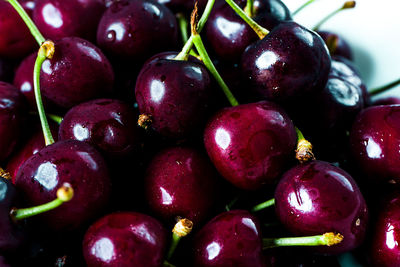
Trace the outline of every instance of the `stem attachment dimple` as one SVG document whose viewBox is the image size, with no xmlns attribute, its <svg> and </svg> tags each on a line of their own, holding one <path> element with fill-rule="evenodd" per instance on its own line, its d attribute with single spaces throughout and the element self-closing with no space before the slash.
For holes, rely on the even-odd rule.
<svg viewBox="0 0 400 267">
<path fill-rule="evenodd" d="M 296 127 L 297 139 L 296 157 L 296 158 L 301 164 L 306 163 L 311 160 L 315 160 L 315 157 L 312 151 L 312 145 L 309 141 L 305 139 L 301 131 Z"/>
<path fill-rule="evenodd" d="M 191 233 L 191 232 L 193 228 L 193 223 L 191 220 L 187 219 L 180 219 L 175 225 L 172 231 L 172 235 L 171 244 L 167 254 L 166 259 L 167 261 L 171 259 L 181 239 Z"/>
<path fill-rule="evenodd" d="M 354 8 L 356 5 L 356 1 L 346 1 L 340 8 L 334 11 L 327 16 L 318 23 L 313 29 L 314 31 L 318 31 L 321 26 L 332 17 L 334 16 L 338 13 L 343 10 Z"/>
<path fill-rule="evenodd" d="M 341 243 L 344 238 L 340 233 L 328 232 L 322 235 L 299 237 L 275 238 L 263 238 L 263 249 L 287 246 L 332 246 Z"/>
</svg>

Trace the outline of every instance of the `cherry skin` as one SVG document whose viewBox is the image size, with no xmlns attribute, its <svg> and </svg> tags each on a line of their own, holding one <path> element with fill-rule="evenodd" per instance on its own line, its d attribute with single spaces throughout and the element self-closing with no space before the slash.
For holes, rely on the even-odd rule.
<svg viewBox="0 0 400 267">
<path fill-rule="evenodd" d="M 246 78 L 251 86 L 261 97 L 272 100 L 282 102 L 307 94 L 313 93 L 323 89 L 327 81 L 331 64 L 331 59 L 326 46 L 322 39 L 314 32 L 294 22 L 283 22 L 276 26 L 266 37 L 248 46 L 242 56 L 241 65 L 244 77 Z"/>
<path fill-rule="evenodd" d="M 384 205 L 380 207 L 381 210 L 378 216 L 377 222 L 374 229 L 373 238 L 371 242 L 371 255 L 373 266 L 380 266 L 385 267 L 394 266 L 399 266 L 400 262 L 399 232 L 400 230 L 400 195 L 395 196 L 390 198 Z"/>
<path fill-rule="evenodd" d="M 362 172 L 374 182 L 379 183 L 383 183 L 387 182 L 395 184 L 400 183 L 400 151 L 394 148 L 400 146 L 400 130 L 399 126 L 400 120 L 400 105 L 387 105 L 385 106 L 378 106 L 370 107 L 362 111 L 357 117 L 353 125 L 350 135 L 350 144 L 352 155 Z"/>
<path fill-rule="evenodd" d="M 258 37 L 252 28 L 239 17 L 231 7 L 223 1 L 217 1 L 205 26 L 205 32 L 208 44 L 209 44 L 215 54 L 222 60 L 233 62 L 239 62 L 243 51 L 252 43 L 257 41 Z M 258 24 L 270 30 L 277 26 L 281 21 L 291 20 L 290 12 L 284 4 L 279 0 L 255 0 L 253 4 L 255 10 L 253 18 Z M 246 5 L 246 0 L 238 0 L 237 2 L 243 9 Z"/>
<path fill-rule="evenodd" d="M 69 183 L 74 189 L 74 198 L 69 202 L 56 209 L 41 215 L 37 216 L 48 228 L 57 231 L 70 231 L 75 230 L 100 213 L 104 208 L 108 202 L 110 191 L 110 181 L 106 164 L 100 153 L 88 144 L 79 141 L 71 140 L 59 141 L 42 149 L 27 160 L 20 168 L 17 175 L 15 183 L 17 188 L 23 195 L 25 201 L 33 206 L 39 205 L 51 201 L 55 198 L 57 189 L 61 187 L 64 183 Z"/>
<path fill-rule="evenodd" d="M 114 80 L 114 74 L 111 66 L 108 60 L 99 49 L 89 42 L 79 38 L 73 37 L 67 37 L 55 42 L 55 53 L 52 59 L 48 59 L 44 61 L 40 77 L 41 91 L 44 96 L 57 105 L 62 108 L 70 108 L 80 103 L 112 93 L 111 92 Z"/>
<path fill-rule="evenodd" d="M 28 28 L 18 14 L 11 5 L 6 1 L 0 1 L 0 58 L 10 58 L 15 59 L 22 58 L 33 51 L 38 47 L 35 41 Z"/>
<path fill-rule="evenodd" d="M 0 81 L 7 82 L 12 82 L 14 74 L 14 64 L 12 61 L 1 58 L 0 59 Z"/>
<path fill-rule="evenodd" d="M 26 116 L 25 101 L 23 95 L 13 86 L 9 84 L 4 82 L 0 82 L 0 150 L 1 151 L 0 158 L 0 162 L 6 159 L 14 150 L 19 140 L 25 120 Z"/>
<path fill-rule="evenodd" d="M 253 190 L 260 189 L 263 185 L 275 183 L 289 163 L 291 154 L 294 158 L 294 152 L 297 138 L 294 126 L 292 122 L 283 109 L 271 102 L 263 101 L 261 102 L 241 105 L 223 109 L 214 115 L 207 124 L 204 134 L 204 143 L 208 154 L 214 165 L 223 177 L 237 187 L 247 190 Z"/>
<path fill-rule="evenodd" d="M 159 52 L 174 49 L 177 44 L 178 36 L 178 30 L 176 20 L 172 12 L 164 6 L 151 0 L 135 1 L 123 0 L 112 3 L 103 16 L 100 21 L 97 33 L 97 43 L 104 52 L 112 58 L 118 58 L 140 65 L 150 57 Z"/>
<path fill-rule="evenodd" d="M 387 96 L 389 97 L 385 97 L 377 99 L 371 104 L 375 105 L 395 105 L 400 104 L 400 98 L 396 96 Z"/>
<path fill-rule="evenodd" d="M 138 115 L 135 109 L 122 101 L 110 99 L 98 99 L 83 103 L 74 107 L 68 111 L 60 125 L 59 136 L 59 140 L 77 140 L 89 143 L 95 147 L 105 155 L 109 157 L 121 157 L 129 155 L 133 151 L 138 150 L 142 142 L 142 134 L 137 124 Z"/>
<path fill-rule="evenodd" d="M 211 163 L 206 156 L 191 148 L 172 147 L 158 153 L 152 160 L 148 166 L 145 180 L 146 198 L 149 205 L 155 214 L 172 223 L 178 217 L 186 218 L 192 221 L 195 225 L 199 222 L 203 221 L 210 213 L 216 199 L 217 174 Z"/>
<path fill-rule="evenodd" d="M 83 242 L 83 252 L 87 266 L 105 266 L 109 267 L 116 266 L 135 266 L 158 267 L 162 266 L 167 241 L 166 232 L 162 225 L 158 221 L 151 217 L 140 213 L 132 212 L 119 212 L 105 216 L 93 224 L 86 233 Z"/>
<path fill-rule="evenodd" d="M 266 266 L 263 261 L 262 252 L 262 244 L 260 226 L 257 218 L 245 210 L 233 210 L 218 215 L 209 222 L 196 234 L 193 246 L 194 252 L 194 266 L 230 266 L 253 267 Z"/>
<path fill-rule="evenodd" d="M 321 234 L 327 232 L 334 232 L 339 233 L 344 236 L 343 241 L 336 245 L 328 247 L 327 246 L 315 248 L 316 251 L 328 254 L 336 254 L 352 250 L 361 244 L 365 236 L 368 217 L 367 207 L 364 199 L 357 185 L 351 176 L 343 170 L 326 162 L 318 161 L 312 161 L 308 163 L 296 166 L 284 174 L 277 187 L 275 193 L 275 203 L 276 213 L 280 221 L 289 230 L 296 235 L 302 236 L 315 235 Z"/>
<path fill-rule="evenodd" d="M 156 55 L 147 61 L 143 67 L 137 79 L 135 93 L 140 113 L 150 116 L 152 121 L 151 126 L 154 130 L 163 136 L 176 139 L 185 138 L 194 133 L 198 132 L 205 123 L 210 111 L 211 106 L 214 98 L 215 92 L 212 79 L 204 65 L 200 63 L 193 57 L 186 61 L 172 59 L 177 54 L 169 53 L 162 53 Z"/>
<path fill-rule="evenodd" d="M 340 56 L 345 58 L 349 60 L 353 60 L 353 53 L 350 46 L 346 40 L 345 40 L 339 35 L 335 33 L 327 31 L 318 31 L 318 33 L 328 46 L 331 40 L 334 40 L 333 48 L 334 50 L 330 52 L 331 56 Z"/>
<path fill-rule="evenodd" d="M 66 1 L 62 0 L 36 0 L 36 6 L 33 13 L 33 20 L 40 31 L 45 37 L 53 40 L 57 40 L 66 37 L 80 37 L 95 42 L 97 26 L 100 19 L 106 8 L 103 0 L 70 0 Z"/>
</svg>

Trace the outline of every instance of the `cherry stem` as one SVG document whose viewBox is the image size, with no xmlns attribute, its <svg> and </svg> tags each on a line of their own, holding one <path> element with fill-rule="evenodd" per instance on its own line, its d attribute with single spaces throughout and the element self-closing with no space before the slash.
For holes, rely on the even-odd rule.
<svg viewBox="0 0 400 267">
<path fill-rule="evenodd" d="M 252 18 L 254 15 L 254 1 L 252 0 L 247 0 L 246 5 L 244 10 L 247 14 L 248 16 Z"/>
<path fill-rule="evenodd" d="M 319 22 L 313 29 L 314 31 L 318 31 L 321 26 L 332 17 L 336 15 L 338 13 L 343 10 L 354 8 L 356 5 L 356 1 L 346 1 L 343 5 L 343 6 L 336 10 L 331 13 Z"/>
<path fill-rule="evenodd" d="M 10 215 L 14 221 L 16 221 L 28 218 L 37 215 L 41 214 L 45 212 L 50 211 L 60 206 L 64 203 L 69 201 L 73 198 L 74 194 L 74 191 L 70 184 L 66 183 L 64 183 L 62 187 L 60 187 L 57 191 L 57 198 L 54 200 L 45 204 L 44 204 L 34 207 L 19 209 L 15 209 L 15 208 L 11 210 Z"/>
<path fill-rule="evenodd" d="M 165 260 L 163 263 L 163 266 L 166 267 L 176 267 L 176 266 L 172 264 Z"/>
<path fill-rule="evenodd" d="M 330 35 L 330 37 L 329 35 L 326 41 L 326 44 L 331 55 L 335 54 L 333 53 L 337 50 L 338 44 L 338 40 L 339 42 L 338 36 L 334 35 Z"/>
<path fill-rule="evenodd" d="M 369 89 L 369 94 L 372 96 L 379 94 L 400 84 L 400 79 L 399 79 L 380 87 L 374 88 L 370 90 Z"/>
<path fill-rule="evenodd" d="M 2 168 L 0 166 L 0 177 L 8 180 L 12 180 L 12 178 L 9 172 L 8 172 Z"/>
<path fill-rule="evenodd" d="M 251 212 L 258 212 L 265 209 L 270 207 L 274 205 L 275 205 L 275 199 L 273 198 L 271 199 L 266 201 L 262 203 L 258 204 L 252 208 L 251 207 Z"/>
<path fill-rule="evenodd" d="M 47 59 L 51 59 L 54 55 L 55 49 L 54 43 L 51 41 L 45 41 L 41 46 L 38 53 L 35 63 L 34 68 L 34 78 L 33 76 L 34 84 L 34 90 L 36 102 L 43 132 L 46 146 L 54 143 L 54 139 L 51 132 L 46 115 L 43 104 L 40 89 L 40 74 L 43 62 Z"/>
<path fill-rule="evenodd" d="M 311 160 L 315 160 L 315 157 L 312 151 L 312 144 L 307 140 L 305 138 L 301 131 L 296 127 L 295 128 L 297 136 L 297 138 L 296 159 L 301 163 L 305 163 Z"/>
<path fill-rule="evenodd" d="M 337 234 L 330 232 L 321 235 L 310 236 L 302 237 L 298 237 L 276 238 L 263 238 L 263 249 L 288 246 L 332 246 L 340 243 L 344 238 L 341 234 L 337 233 Z"/>
<path fill-rule="evenodd" d="M 293 16 L 300 12 L 302 10 L 309 5 L 315 1 L 316 0 L 310 0 L 308 1 L 301 6 L 293 12 L 292 13 Z"/>
<path fill-rule="evenodd" d="M 235 0 L 225 0 L 237 14 L 238 15 L 252 28 L 259 37 L 261 39 L 263 39 L 269 32 L 268 30 L 261 26 L 256 22 L 243 10 L 233 1 Z"/>
<path fill-rule="evenodd" d="M 39 45 L 43 45 L 41 44 L 45 42 L 45 39 L 36 26 L 32 20 L 20 4 L 15 0 L 7 0 L 14 8 L 16 10 L 27 26 Z"/>
<path fill-rule="evenodd" d="M 186 43 L 189 37 L 188 34 L 188 26 L 189 24 L 183 13 L 179 13 L 176 15 L 180 30 L 181 34 L 181 36 L 183 43 Z"/>
<path fill-rule="evenodd" d="M 60 125 L 63 119 L 63 117 L 53 114 L 51 114 L 47 113 L 46 116 L 51 120 L 59 125 Z M 38 112 L 32 111 L 29 112 L 30 115 L 34 115 L 37 116 L 38 114 Z"/>
<path fill-rule="evenodd" d="M 208 19 L 214 5 L 215 1 L 216 0 L 208 0 L 204 11 L 199 21 L 198 22 L 196 28 L 197 26 L 196 32 L 200 33 L 204 27 L 204 26 Z M 186 42 L 182 50 L 175 58 L 175 60 L 187 60 L 188 56 L 194 45 L 193 34 L 192 34 Z M 195 4 L 194 11 L 195 9 L 197 14 L 197 1 Z"/>
<path fill-rule="evenodd" d="M 172 231 L 172 237 L 170 247 L 166 257 L 166 261 L 167 259 L 169 261 L 172 257 L 181 239 L 186 236 L 192 231 L 193 227 L 193 222 L 187 219 L 180 219 L 175 225 Z"/>
<path fill-rule="evenodd" d="M 239 199 L 239 197 L 235 197 L 231 202 L 226 205 L 225 204 L 225 209 L 226 211 L 230 211 L 232 208 L 236 203 Z"/>
</svg>

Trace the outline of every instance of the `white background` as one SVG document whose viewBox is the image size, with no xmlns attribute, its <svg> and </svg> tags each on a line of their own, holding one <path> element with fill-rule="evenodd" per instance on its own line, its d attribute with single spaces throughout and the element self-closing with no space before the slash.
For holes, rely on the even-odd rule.
<svg viewBox="0 0 400 267">
<path fill-rule="evenodd" d="M 369 88 L 380 86 L 397 79 L 400 78 L 400 0 L 358 0 L 355 8 L 343 11 L 324 24 L 320 29 L 331 30 L 343 36 L 350 44 L 353 50 L 356 64 L 359 68 L 363 79 Z M 312 27 L 323 17 L 342 5 L 346 1 L 342 0 L 317 0 L 304 9 L 294 17 L 294 20 L 308 27 Z M 307 0 L 282 0 L 292 12 Z M 396 95 L 400 96 L 400 85 L 390 91 L 384 95 Z"/>
</svg>

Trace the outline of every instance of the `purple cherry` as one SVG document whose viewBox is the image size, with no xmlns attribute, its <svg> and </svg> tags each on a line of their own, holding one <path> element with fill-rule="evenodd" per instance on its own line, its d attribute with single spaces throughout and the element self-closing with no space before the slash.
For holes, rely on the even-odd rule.
<svg viewBox="0 0 400 267">
<path fill-rule="evenodd" d="M 305 94 L 310 94 L 322 90 L 327 82 L 329 71 L 331 67 L 331 60 L 326 46 L 322 39 L 314 32 L 294 22 L 282 22 L 271 31 L 267 36 L 247 47 L 242 56 L 241 66 L 244 76 L 248 81 L 251 88 L 257 92 L 261 97 L 272 100 L 283 102 L 287 100 L 294 99 Z"/>
<path fill-rule="evenodd" d="M 317 235 L 326 232 L 331 232 L 340 233 L 344 238 L 342 242 L 333 246 L 316 248 L 315 250 L 328 254 L 336 254 L 352 250 L 361 244 L 365 236 L 368 217 L 367 207 L 364 199 L 357 185 L 351 176 L 343 170 L 328 163 L 320 161 L 313 161 L 306 164 L 299 165 L 291 169 L 284 174 L 277 187 L 275 193 L 275 201 L 276 213 L 279 219 L 286 228 L 296 235 Z"/>
<path fill-rule="evenodd" d="M 345 58 L 349 60 L 353 60 L 353 53 L 350 46 L 346 40 L 342 37 L 339 35 L 335 33 L 327 31 L 320 31 L 316 32 L 318 33 L 327 45 L 329 49 L 331 56 L 340 56 Z"/>
<path fill-rule="evenodd" d="M 134 212 L 119 212 L 105 216 L 93 224 L 86 233 L 83 242 L 83 252 L 87 266 L 105 266 L 110 267 L 115 266 L 135 266 L 158 267 L 162 266 L 167 241 L 166 232 L 162 225 L 158 221 L 153 218 L 143 214 Z"/>
<path fill-rule="evenodd" d="M 7 82 L 12 82 L 12 81 L 14 74 L 14 65 L 15 63 L 13 61 L 0 58 L 0 81 Z"/>
<path fill-rule="evenodd" d="M 45 37 L 53 40 L 57 40 L 66 37 L 80 37 L 92 41 L 96 40 L 96 32 L 99 21 L 106 8 L 103 0 L 70 0 L 66 1 L 62 0 L 36 0 L 36 6 L 33 13 L 33 20 L 38 28 Z"/>
<path fill-rule="evenodd" d="M 39 216 L 44 224 L 51 229 L 67 231 L 77 229 L 100 213 L 108 203 L 110 192 L 110 181 L 105 161 L 97 151 L 89 145 L 83 142 L 71 140 L 57 142 L 44 148 L 32 156 L 20 167 L 15 181 L 17 189 L 22 193 L 25 201 L 31 205 L 37 205 L 49 202 L 55 198 L 56 192 L 64 183 L 69 183 L 75 191 L 73 199 L 69 202 L 56 209 Z"/>
<path fill-rule="evenodd" d="M 236 186 L 242 189 L 251 190 L 259 189 L 264 185 L 274 183 L 284 171 L 290 161 L 290 156 L 294 154 L 297 138 L 294 126 L 291 120 L 281 108 L 275 104 L 270 102 L 263 101 L 261 102 L 241 105 L 223 109 L 213 116 L 206 127 L 204 135 L 204 143 L 209 156 L 217 169 L 224 178 Z"/>
<path fill-rule="evenodd" d="M 155 214 L 169 221 L 173 221 L 176 217 L 186 218 L 192 221 L 195 225 L 206 218 L 213 209 L 213 205 L 215 205 L 218 174 L 216 172 L 208 158 L 194 149 L 188 148 L 173 147 L 162 151 L 157 154 L 148 165 L 145 181 L 146 195 L 147 202 Z"/>
<path fill-rule="evenodd" d="M 140 148 L 142 141 L 142 133 L 137 124 L 138 115 L 135 109 L 122 101 L 110 99 L 98 99 L 83 103 L 74 107 L 68 111 L 60 125 L 59 136 L 59 140 L 77 140 L 89 143 L 98 149 L 106 155 L 110 157 L 120 157 L 129 155 L 131 152 Z"/>
<path fill-rule="evenodd" d="M 194 266 L 198 267 L 213 266 L 227 266 L 256 267 L 267 266 L 263 261 L 262 250 L 262 242 L 259 221 L 254 216 L 247 211 L 243 210 L 233 210 L 218 215 L 209 222 L 196 234 L 193 246 L 194 252 Z"/>
</svg>

